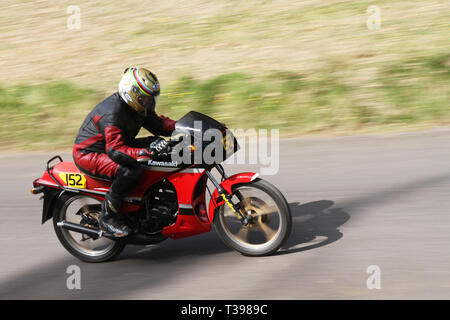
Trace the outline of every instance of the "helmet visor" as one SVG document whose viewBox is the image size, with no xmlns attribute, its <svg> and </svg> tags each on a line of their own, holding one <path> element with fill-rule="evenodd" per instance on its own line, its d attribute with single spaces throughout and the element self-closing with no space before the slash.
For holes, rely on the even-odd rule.
<svg viewBox="0 0 450 320">
<path fill-rule="evenodd" d="M 141 95 L 139 98 L 139 102 L 147 111 L 148 112 L 154 113 L 157 104 L 158 98 L 158 96 L 147 96 Z"/>
</svg>

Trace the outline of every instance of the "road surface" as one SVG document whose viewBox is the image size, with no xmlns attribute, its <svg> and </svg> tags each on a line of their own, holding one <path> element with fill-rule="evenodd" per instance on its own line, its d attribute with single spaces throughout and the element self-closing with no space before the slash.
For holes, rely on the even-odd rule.
<svg viewBox="0 0 450 320">
<path fill-rule="evenodd" d="M 450 299 L 450 129 L 439 129 L 425 132 L 389 135 L 371 135 L 348 137 L 282 139 L 280 146 L 280 169 L 277 175 L 263 177 L 276 185 L 284 194 L 290 204 L 293 216 L 293 231 L 286 245 L 277 255 L 258 258 L 245 257 L 227 248 L 220 240 L 215 231 L 187 239 L 165 241 L 153 246 L 128 246 L 116 261 L 99 264 L 84 263 L 71 256 L 57 240 L 51 222 L 40 225 L 42 201 L 29 193 L 32 181 L 43 173 L 45 162 L 56 152 L 0 155 L 1 196 L 0 213 L 0 299 L 306 299 Z M 68 278 L 67 267 L 78 265 L 81 271 L 81 290 L 68 290 L 66 283 Z M 255 166 L 240 165 L 228 168 L 231 173 L 246 170 L 255 170 Z M 70 152 L 61 154 L 66 161 L 71 159 Z M 379 289 L 368 289 L 379 283 Z"/>
</svg>

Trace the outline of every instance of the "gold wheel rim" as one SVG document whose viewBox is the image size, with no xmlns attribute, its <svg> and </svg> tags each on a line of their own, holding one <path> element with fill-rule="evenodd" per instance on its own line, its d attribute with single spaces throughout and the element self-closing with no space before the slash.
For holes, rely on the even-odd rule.
<svg viewBox="0 0 450 320">
<path fill-rule="evenodd" d="M 281 228 L 281 219 L 280 221 L 280 225 L 275 229 L 270 226 L 270 223 L 274 215 L 279 214 L 278 208 L 275 204 L 269 205 L 264 201 L 257 197 L 247 197 L 238 204 L 242 209 L 250 217 L 250 223 L 246 226 L 242 225 L 239 220 L 240 228 L 238 232 L 233 232 L 225 221 L 225 218 L 236 219 L 231 211 L 223 212 L 222 216 L 223 220 L 223 226 L 225 227 L 226 231 L 234 240 L 234 241 L 251 247 L 267 245 L 274 240 Z M 253 244 L 249 243 L 249 237 L 252 232 L 260 232 L 266 240 L 260 244 Z"/>
</svg>

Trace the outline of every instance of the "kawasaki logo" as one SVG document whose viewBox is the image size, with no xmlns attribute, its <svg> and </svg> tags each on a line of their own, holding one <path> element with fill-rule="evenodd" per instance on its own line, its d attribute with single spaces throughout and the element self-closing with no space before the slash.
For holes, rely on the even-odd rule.
<svg viewBox="0 0 450 320">
<path fill-rule="evenodd" d="M 156 161 L 150 160 L 149 163 L 149 165 L 157 166 L 172 167 L 177 167 L 178 163 L 175 161 L 168 162 L 160 161 Z"/>
</svg>

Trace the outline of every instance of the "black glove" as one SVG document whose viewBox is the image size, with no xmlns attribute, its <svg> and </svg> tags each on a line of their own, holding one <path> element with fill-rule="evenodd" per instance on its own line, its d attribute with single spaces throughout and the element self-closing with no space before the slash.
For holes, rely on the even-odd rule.
<svg viewBox="0 0 450 320">
<path fill-rule="evenodd" d="M 137 161 L 140 162 L 146 162 L 151 160 L 155 155 L 159 155 L 168 151 L 169 147 L 168 148 L 168 143 L 167 141 L 163 139 L 158 137 L 152 142 L 148 148 L 141 149 L 138 154 Z"/>
<path fill-rule="evenodd" d="M 156 139 L 150 144 L 149 149 L 152 154 L 156 155 L 161 154 L 167 151 L 168 151 L 168 143 L 167 141 L 159 137 Z"/>
</svg>

